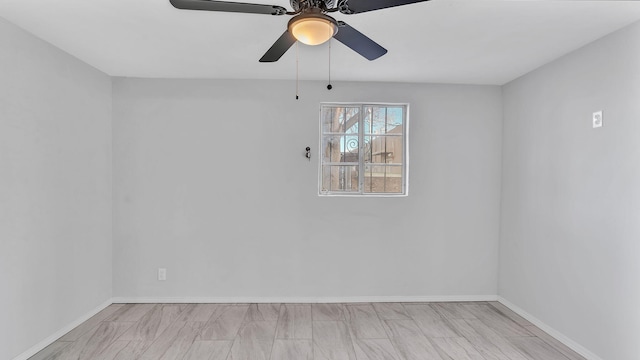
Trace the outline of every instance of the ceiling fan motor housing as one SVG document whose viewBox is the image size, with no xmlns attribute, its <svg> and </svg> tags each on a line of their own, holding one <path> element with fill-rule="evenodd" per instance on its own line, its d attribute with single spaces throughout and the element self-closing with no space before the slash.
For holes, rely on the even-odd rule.
<svg viewBox="0 0 640 360">
<path fill-rule="evenodd" d="M 335 7 L 336 0 L 290 0 L 290 4 L 294 12 L 305 12 L 311 9 L 321 9 L 323 12 L 327 10 Z"/>
</svg>

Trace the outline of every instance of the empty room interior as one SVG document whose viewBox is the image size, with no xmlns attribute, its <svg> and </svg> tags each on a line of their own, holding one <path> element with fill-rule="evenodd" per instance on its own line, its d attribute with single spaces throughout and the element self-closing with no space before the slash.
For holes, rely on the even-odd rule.
<svg viewBox="0 0 640 360">
<path fill-rule="evenodd" d="M 0 0 L 0 360 L 159 359 L 202 360 L 640 360 L 640 1 L 520 0 L 251 0 L 247 3 L 201 0 Z"/>
</svg>

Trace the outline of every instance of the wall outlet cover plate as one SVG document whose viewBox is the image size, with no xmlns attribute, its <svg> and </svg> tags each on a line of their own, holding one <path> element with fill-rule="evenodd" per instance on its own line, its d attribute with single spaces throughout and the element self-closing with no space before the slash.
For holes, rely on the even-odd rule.
<svg viewBox="0 0 640 360">
<path fill-rule="evenodd" d="M 596 111 L 598 112 L 594 112 L 593 115 L 592 120 L 593 128 L 599 128 L 603 126 L 603 111 Z"/>
</svg>

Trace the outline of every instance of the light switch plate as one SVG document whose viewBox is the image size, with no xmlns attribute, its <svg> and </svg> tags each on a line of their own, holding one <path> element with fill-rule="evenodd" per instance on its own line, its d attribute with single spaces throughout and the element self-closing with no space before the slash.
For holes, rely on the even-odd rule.
<svg viewBox="0 0 640 360">
<path fill-rule="evenodd" d="M 158 280 L 161 281 L 165 281 L 166 279 L 166 268 L 159 268 L 158 271 Z"/>
<path fill-rule="evenodd" d="M 594 112 L 593 115 L 592 120 L 593 128 L 599 128 L 603 126 L 603 111 L 596 111 L 598 112 Z"/>
</svg>

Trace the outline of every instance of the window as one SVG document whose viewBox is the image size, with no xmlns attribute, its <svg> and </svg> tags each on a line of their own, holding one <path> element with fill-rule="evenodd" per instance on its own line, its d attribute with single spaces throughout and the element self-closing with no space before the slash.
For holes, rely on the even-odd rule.
<svg viewBox="0 0 640 360">
<path fill-rule="evenodd" d="M 321 104 L 321 110 L 320 195 L 407 195 L 407 105 L 387 104 Z"/>
</svg>

